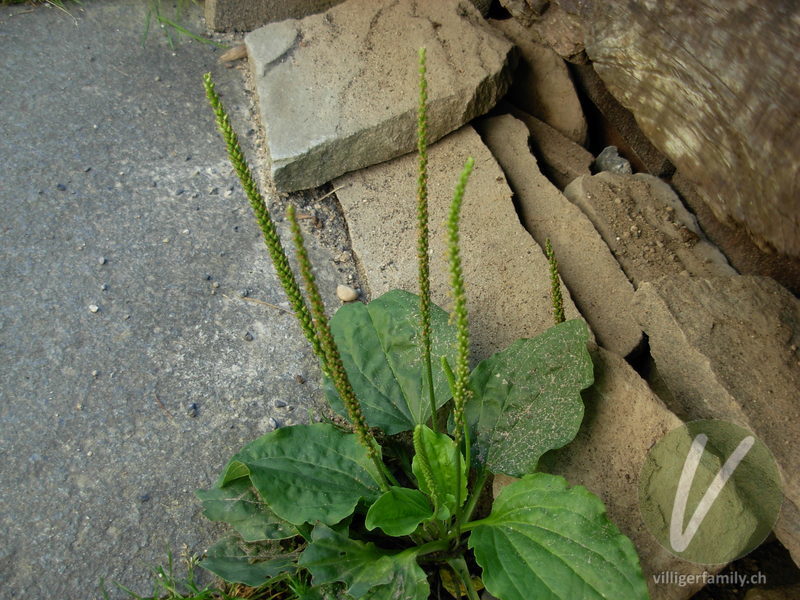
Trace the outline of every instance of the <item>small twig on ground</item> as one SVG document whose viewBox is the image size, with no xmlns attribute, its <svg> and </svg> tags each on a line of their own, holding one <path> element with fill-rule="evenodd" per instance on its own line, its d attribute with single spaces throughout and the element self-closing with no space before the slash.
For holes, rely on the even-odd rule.
<svg viewBox="0 0 800 600">
<path fill-rule="evenodd" d="M 277 305 L 261 300 L 253 298 L 242 296 L 235 298 L 222 294 L 223 297 L 230 300 L 237 299 L 258 304 L 264 305 L 278 310 L 287 314 L 293 314 L 291 311 Z"/>
<path fill-rule="evenodd" d="M 170 419 L 174 419 L 174 417 L 166 407 L 159 397 L 158 394 L 154 394 L 157 401 L 160 406 L 165 412 L 169 417 Z"/>
<path fill-rule="evenodd" d="M 321 201 L 334 194 L 338 191 L 344 188 L 346 186 L 340 186 L 336 188 L 335 188 L 329 192 L 317 199 L 317 201 Z"/>
</svg>

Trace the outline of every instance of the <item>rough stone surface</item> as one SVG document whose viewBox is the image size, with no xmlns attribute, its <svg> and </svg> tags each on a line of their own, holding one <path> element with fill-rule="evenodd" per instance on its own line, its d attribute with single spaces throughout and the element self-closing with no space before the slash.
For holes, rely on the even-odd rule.
<svg viewBox="0 0 800 600">
<path fill-rule="evenodd" d="M 477 10 L 466 0 L 418 3 L 383 0 L 349 0 L 320 15 L 270 24 L 245 37 L 259 98 L 261 117 L 266 129 L 274 184 L 282 191 L 298 190 L 322 184 L 341 174 L 402 155 L 416 148 L 417 54 L 419 47 L 427 47 L 429 115 L 429 140 L 434 141 L 491 108 L 506 91 L 514 61 L 513 45 L 486 23 Z"/>
<path fill-rule="evenodd" d="M 462 209 L 461 248 L 468 301 L 474 359 L 480 360 L 507 346 L 518 338 L 535 336 L 553 325 L 550 307 L 548 264 L 542 251 L 519 223 L 504 176 L 491 154 L 471 127 L 465 127 L 441 140 L 429 148 L 429 206 L 431 234 L 431 284 L 433 301 L 450 311 L 452 303 L 446 259 L 445 223 L 454 188 L 466 157 L 475 158 L 475 168 L 468 184 Z M 409 155 L 335 179 L 337 196 L 345 213 L 355 253 L 365 275 L 372 299 L 394 288 L 417 292 L 416 156 Z M 568 319 L 580 316 L 567 292 L 564 299 Z"/>
<path fill-rule="evenodd" d="M 616 353 L 626 357 L 641 341 L 641 329 L 629 312 L 634 289 L 589 219 L 539 172 L 536 159 L 528 150 L 529 132 L 525 124 L 508 114 L 483 120 L 476 126 L 484 141 L 502 168 L 514 193 L 521 222 L 542 248 L 550 238 L 559 264 L 559 272 L 577 306 L 595 333 L 599 344 Z"/>
<path fill-rule="evenodd" d="M 605 171 L 622 174 L 632 174 L 632 169 L 629 161 L 619 155 L 618 148 L 614 146 L 608 146 L 601 151 L 594 162 L 593 167 L 597 172 Z"/>
<path fill-rule="evenodd" d="M 606 505 L 608 516 L 636 546 L 652 600 L 683 600 L 690 597 L 703 583 L 686 586 L 655 584 L 652 575 L 670 571 L 680 574 L 700 574 L 705 567 L 679 559 L 664 549 L 648 531 L 641 517 L 638 490 L 640 473 L 649 449 L 667 433 L 680 426 L 681 422 L 648 387 L 635 371 L 619 356 L 600 348 L 592 351 L 595 368 L 595 383 L 583 395 L 586 410 L 583 424 L 575 440 L 563 448 L 546 455 L 542 461 L 542 469 L 563 476 L 573 485 L 582 484 L 601 498 Z M 497 475 L 494 486 L 495 495 L 513 479 Z M 709 572 L 720 570 L 720 565 Z"/>
<path fill-rule="evenodd" d="M 677 274 L 706 276 L 735 274 L 720 251 L 707 241 L 699 228 L 693 215 L 686 210 L 670 186 L 658 178 L 646 174 L 622 175 L 604 172 L 597 175 L 577 179 L 565 189 L 564 194 L 582 209 L 592 222 L 612 251 L 632 283 L 637 287 L 644 281 L 651 281 L 667 274 Z"/>
<path fill-rule="evenodd" d="M 785 586 L 772 589 L 752 589 L 748 591 L 743 600 L 796 600 L 800 595 L 800 584 L 795 585 Z"/>
<path fill-rule="evenodd" d="M 800 26 L 800 4 L 789 0 L 708 1 L 689 7 L 681 1 L 611 3 L 572 1 L 585 26 L 587 54 L 610 91 L 634 114 L 645 135 L 697 184 L 703 197 L 721 221 L 731 219 L 746 226 L 757 244 L 800 258 L 800 179 L 797 175 L 800 153 L 800 122 L 796 104 L 800 93 L 800 78 L 785 75 L 800 72 Z"/>
<path fill-rule="evenodd" d="M 210 29 L 217 31 L 250 31 L 269 23 L 290 19 L 297 19 L 316 13 L 322 12 L 344 0 L 294 0 L 290 1 L 282 0 L 205 0 L 205 17 L 207 25 Z"/>
<path fill-rule="evenodd" d="M 744 227 L 733 222 L 723 222 L 717 219 L 713 212 L 696 191 L 696 186 L 678 170 L 670 182 L 683 201 L 696 216 L 699 224 L 710 240 L 717 245 L 726 256 L 731 264 L 742 274 L 768 276 L 773 278 L 796 295 L 800 295 L 800 258 L 792 257 L 761 249 L 754 243 Z"/>
<path fill-rule="evenodd" d="M 543 8 L 539 14 L 529 10 L 514 10 L 507 6 L 508 11 L 530 32 L 530 39 L 551 48 L 564 59 L 574 63 L 585 64 L 588 60 L 585 53 L 583 25 L 578 17 L 562 9 L 558 2 L 549 2 L 545 7 L 545 2 L 533 1 Z M 506 0 L 509 4 L 522 5 L 529 5 L 525 0 Z"/>
<path fill-rule="evenodd" d="M 563 190 L 567 185 L 582 175 L 591 176 L 590 165 L 594 160 L 594 156 L 582 147 L 566 137 L 542 121 L 506 103 L 503 108 L 526 125 L 530 133 L 530 147 L 537 159 L 540 170 L 559 190 Z"/>
<path fill-rule="evenodd" d="M 604 83 L 591 65 L 571 65 L 570 69 L 577 87 L 584 96 L 590 100 L 590 105 L 587 109 L 587 118 L 594 122 L 596 131 L 594 137 L 601 137 L 600 141 L 596 139 L 592 142 L 601 146 L 615 145 L 620 149 L 622 155 L 629 160 L 636 171 L 644 172 L 661 177 L 671 176 L 675 168 L 665 154 L 656 148 L 641 130 L 633 114 L 627 109 L 609 92 Z M 591 111 L 590 107 L 594 107 L 595 111 Z"/>
<path fill-rule="evenodd" d="M 578 96 L 564 60 L 550 48 L 532 41 L 528 30 L 514 19 L 488 21 L 515 44 L 519 50 L 519 63 L 506 99 L 524 111 L 542 120 L 574 142 L 582 145 L 586 142 L 587 125 Z"/>
<path fill-rule="evenodd" d="M 634 309 L 650 340 L 651 350 L 661 376 L 672 394 L 674 411 L 684 419 L 718 418 L 733 421 L 752 430 L 772 451 L 783 473 L 785 500 L 775 533 L 790 551 L 796 563 L 800 561 L 800 482 L 800 448 L 797 444 L 797 425 L 800 421 L 800 353 L 800 301 L 770 278 L 744 276 L 711 278 L 668 277 L 641 286 L 635 295 Z"/>
<path fill-rule="evenodd" d="M 525 26 L 529 26 L 540 17 L 547 8 L 549 4 L 549 0 L 500 0 L 500 4 L 516 19 Z"/>
</svg>

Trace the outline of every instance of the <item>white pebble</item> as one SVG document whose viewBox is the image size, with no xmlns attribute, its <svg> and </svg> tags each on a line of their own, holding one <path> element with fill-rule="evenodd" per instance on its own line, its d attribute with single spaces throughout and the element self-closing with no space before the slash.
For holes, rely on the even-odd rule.
<svg viewBox="0 0 800 600">
<path fill-rule="evenodd" d="M 341 301 L 346 302 L 351 302 L 357 300 L 358 294 L 354 289 L 348 286 L 339 284 L 337 287 L 336 292 L 337 296 Z"/>
<path fill-rule="evenodd" d="M 99 311 L 99 307 L 96 305 L 93 304 L 88 306 L 89 311 L 93 313 L 97 313 Z"/>
</svg>

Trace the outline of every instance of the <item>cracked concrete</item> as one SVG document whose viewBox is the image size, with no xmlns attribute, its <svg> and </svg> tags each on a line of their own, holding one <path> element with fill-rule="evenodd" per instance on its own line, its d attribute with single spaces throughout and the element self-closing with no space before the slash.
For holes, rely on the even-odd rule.
<svg viewBox="0 0 800 600">
<path fill-rule="evenodd" d="M 202 74 L 210 70 L 250 157 L 255 136 L 241 72 L 216 66 L 217 50 L 180 37 L 173 51 L 155 28 L 142 47 L 147 4 L 130 0 L 68 5 L 76 20 L 57 10 L 26 5 L 0 6 L 0 53 L 4 83 L 0 92 L 0 193 L 2 244 L 0 275 L 3 281 L 0 319 L 0 598 L 100 599 L 99 582 L 105 578 L 111 599 L 130 597 L 114 587 L 115 580 L 141 594 L 151 593 L 150 569 L 166 561 L 167 550 L 178 556 L 184 543 L 191 552 L 203 552 L 222 530 L 204 519 L 193 490 L 211 485 L 229 457 L 246 443 L 278 424 L 307 420 L 320 395 L 315 361 L 292 317 L 280 309 L 286 305 L 253 217 L 228 161 L 203 93 Z M 334 288 L 343 282 L 329 255 L 308 235 L 326 301 L 338 306 Z M 203 31 L 196 6 L 188 19 L 194 31 Z M 276 305 L 271 307 L 240 299 L 241 295 Z"/>
</svg>

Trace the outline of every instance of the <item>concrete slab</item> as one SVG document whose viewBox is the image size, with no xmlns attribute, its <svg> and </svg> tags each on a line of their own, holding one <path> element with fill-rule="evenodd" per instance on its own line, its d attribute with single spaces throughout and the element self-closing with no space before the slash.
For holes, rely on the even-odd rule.
<svg viewBox="0 0 800 600">
<path fill-rule="evenodd" d="M 282 0 L 205 0 L 205 17 L 208 27 L 216 31 L 250 31 L 266 24 L 283 20 L 301 18 L 311 14 L 322 12 L 344 0 L 293 0 L 289 2 Z"/>
<path fill-rule="evenodd" d="M 173 52 L 156 30 L 141 47 L 147 4 L 133 0 L 110 0 L 69 6 L 76 20 L 59 11 L 27 6 L 0 6 L 0 60 L 4 83 L 0 88 L 0 227 L 2 231 L 0 327 L 0 591 L 2 598 L 99 598 L 98 583 L 105 577 L 111 598 L 129 598 L 109 583 L 115 580 L 144 595 L 151 591 L 149 569 L 165 560 L 167 549 L 178 555 L 182 544 L 199 553 L 221 533 L 203 518 L 193 490 L 210 485 L 231 454 L 278 422 L 306 419 L 311 401 L 318 397 L 316 364 L 292 318 L 281 311 L 239 300 L 240 293 L 279 305 L 285 303 L 250 211 L 229 166 L 203 94 L 202 73 L 212 70 L 239 132 L 249 131 L 249 115 L 240 72 L 215 66 L 218 50 L 182 39 Z M 327 266 L 320 273 L 326 295 L 334 303 L 337 271 Z M 199 8 L 191 8 L 190 25 L 201 31 Z M 326 255 L 317 247 L 313 254 L 325 264 Z"/>
</svg>

